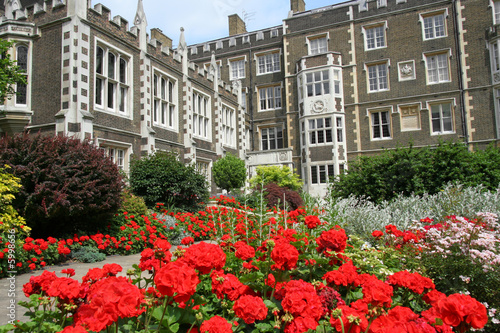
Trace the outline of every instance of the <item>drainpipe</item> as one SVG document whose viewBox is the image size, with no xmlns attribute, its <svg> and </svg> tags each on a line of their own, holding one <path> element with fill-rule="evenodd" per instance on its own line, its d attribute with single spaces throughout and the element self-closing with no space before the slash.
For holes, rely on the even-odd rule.
<svg viewBox="0 0 500 333">
<path fill-rule="evenodd" d="M 456 48 L 457 61 L 457 69 L 459 89 L 460 99 L 460 109 L 462 125 L 462 129 L 464 137 L 464 142 L 466 145 L 468 150 L 470 151 L 472 147 L 469 147 L 469 137 L 467 123 L 467 116 L 465 108 L 465 94 L 463 80 L 462 64 L 461 53 L 461 47 L 460 32 L 458 20 L 458 12 L 457 7 L 458 5 L 457 0 L 452 0 L 452 7 L 453 23 L 455 44 Z"/>
</svg>

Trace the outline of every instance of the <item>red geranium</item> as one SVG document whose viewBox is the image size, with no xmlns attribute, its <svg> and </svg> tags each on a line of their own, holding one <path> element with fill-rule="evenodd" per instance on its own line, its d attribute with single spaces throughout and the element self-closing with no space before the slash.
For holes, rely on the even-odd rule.
<svg viewBox="0 0 500 333">
<path fill-rule="evenodd" d="M 200 332 L 203 333 L 232 333 L 232 324 L 230 323 L 225 319 L 219 316 L 214 316 L 208 320 L 204 321 L 200 327 Z"/>
<path fill-rule="evenodd" d="M 321 235 L 316 239 L 318 245 L 317 250 L 319 252 L 331 251 L 332 252 L 342 252 L 346 248 L 347 242 L 347 237 L 344 229 L 337 226 L 335 228 L 327 231 L 323 231 Z"/>
<path fill-rule="evenodd" d="M 267 312 L 268 310 L 261 297 L 254 296 L 248 295 L 244 295 L 239 298 L 235 303 L 233 309 L 235 313 L 239 318 L 243 319 L 245 323 L 250 324 L 254 323 L 257 320 L 264 320 L 267 316 Z"/>
<path fill-rule="evenodd" d="M 345 286 L 352 285 L 356 287 L 362 282 L 357 271 L 357 268 L 349 261 L 338 268 L 337 270 L 328 272 L 322 277 L 329 285 L 334 286 Z"/>
<path fill-rule="evenodd" d="M 394 274 L 388 277 L 388 283 L 394 286 L 407 288 L 414 292 L 418 294 L 422 294 L 426 290 L 431 290 L 435 289 L 435 285 L 430 278 L 424 277 L 418 273 L 411 273 L 405 270 L 394 273 Z"/>
<path fill-rule="evenodd" d="M 310 215 L 305 217 L 305 223 L 309 229 L 313 229 L 319 225 L 321 225 L 321 222 L 318 216 L 312 215 Z"/>
<path fill-rule="evenodd" d="M 283 309 L 291 314 L 295 317 L 309 317 L 317 321 L 320 319 L 323 314 L 323 305 L 320 298 L 317 294 L 313 285 L 302 280 L 293 280 L 288 282 L 285 288 L 285 296 L 282 302 Z"/>
<path fill-rule="evenodd" d="M 390 307 L 392 303 L 393 289 L 390 285 L 384 282 L 379 280 L 373 276 L 367 276 L 364 282 L 362 283 L 363 301 L 374 306 L 381 306 Z"/>
<path fill-rule="evenodd" d="M 196 272 L 195 269 L 189 266 L 185 263 L 181 261 L 169 262 L 156 273 L 154 280 L 157 288 L 160 293 L 167 296 L 174 297 L 175 301 L 180 302 L 187 302 L 192 295 L 196 292 L 196 287 L 200 281 Z"/>
<path fill-rule="evenodd" d="M 295 318 L 285 326 L 284 332 L 287 333 L 300 333 L 307 332 L 310 330 L 315 330 L 318 325 L 317 321 L 310 317 L 305 317 L 299 316 Z"/>
<path fill-rule="evenodd" d="M 250 288 L 239 281 L 238 277 L 232 274 L 225 274 L 221 271 L 214 271 L 211 273 L 212 285 L 212 292 L 216 294 L 219 299 L 224 299 L 225 295 L 229 300 L 233 301 L 237 299 L 241 296 L 245 294 L 254 294 Z"/>
<path fill-rule="evenodd" d="M 255 255 L 255 249 L 251 246 L 242 241 L 239 241 L 234 244 L 234 246 L 236 249 L 235 256 L 243 260 L 247 260 L 254 257 Z"/>
<path fill-rule="evenodd" d="M 339 332 L 343 332 L 358 333 L 365 332 L 368 326 L 368 321 L 366 317 L 366 313 L 353 308 L 346 305 L 341 305 L 336 308 L 341 310 L 341 318 L 336 318 L 332 316 L 330 319 L 330 324 Z M 344 329 L 343 331 L 342 326 Z"/>
<path fill-rule="evenodd" d="M 272 269 L 287 270 L 291 270 L 295 268 L 298 260 L 299 253 L 297 249 L 292 245 L 283 239 L 284 240 L 277 241 L 274 247 L 271 252 L 271 259 L 276 263 L 271 266 Z"/>
<path fill-rule="evenodd" d="M 473 298 L 468 295 L 458 294 L 453 294 L 438 301 L 436 307 L 440 317 L 446 325 L 447 324 L 456 327 L 459 332 L 465 332 L 471 327 L 475 329 L 479 329 L 485 326 L 488 320 L 487 313 L 485 306 Z"/>
<path fill-rule="evenodd" d="M 202 274 L 208 274 L 212 269 L 219 270 L 225 265 L 226 255 L 223 251 L 218 245 L 202 242 L 189 247 L 186 251 L 183 258 L 188 264 L 198 270 Z"/>
</svg>

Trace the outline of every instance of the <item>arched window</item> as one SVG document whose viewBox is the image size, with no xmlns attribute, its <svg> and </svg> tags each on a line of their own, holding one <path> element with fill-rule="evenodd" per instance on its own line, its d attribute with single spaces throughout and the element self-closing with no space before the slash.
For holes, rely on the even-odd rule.
<svg viewBox="0 0 500 333">
<path fill-rule="evenodd" d="M 16 55 L 17 65 L 24 73 L 27 80 L 28 72 L 28 46 L 21 45 L 16 47 Z M 27 84 L 21 83 L 16 83 L 16 104 L 23 105 L 27 105 Z"/>
</svg>

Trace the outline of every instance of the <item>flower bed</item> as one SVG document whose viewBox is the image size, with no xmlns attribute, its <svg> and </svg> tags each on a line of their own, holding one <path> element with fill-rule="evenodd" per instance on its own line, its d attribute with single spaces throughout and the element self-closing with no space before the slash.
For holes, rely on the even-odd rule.
<svg viewBox="0 0 500 333">
<path fill-rule="evenodd" d="M 148 240 L 153 246 L 143 251 L 135 273 L 127 279 L 114 276 L 120 268 L 112 265 L 93 269 L 79 282 L 68 277 L 60 278 L 46 271 L 23 287 L 30 300 L 23 304 L 33 312 L 31 321 L 1 328 L 0 332 L 11 329 L 17 332 L 31 332 L 34 326 L 42 332 L 84 332 L 88 331 L 129 332 L 305 332 L 312 330 L 319 332 L 462 332 L 484 327 L 489 321 L 487 308 L 471 296 L 461 293 L 444 294 L 436 287 L 435 282 L 424 275 L 425 269 L 418 271 L 424 247 L 432 243 L 425 228 L 405 232 L 390 226 L 383 232 L 374 233 L 373 245 L 345 233 L 344 229 L 324 223 L 318 216 L 309 215 L 303 209 L 269 218 L 257 213 L 248 214 L 238 208 L 211 208 L 197 214 L 174 214 L 180 223 L 184 223 L 193 236 L 183 239 L 184 247 L 170 253 L 170 244 L 160 237 Z M 218 240 L 217 244 L 201 242 L 193 244 L 194 240 L 205 237 Z M 490 230 L 491 225 L 480 222 L 477 227 Z"/>
</svg>

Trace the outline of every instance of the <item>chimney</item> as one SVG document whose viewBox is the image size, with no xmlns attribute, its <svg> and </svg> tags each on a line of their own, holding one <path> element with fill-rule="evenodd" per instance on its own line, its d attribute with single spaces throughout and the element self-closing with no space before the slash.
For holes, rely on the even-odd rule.
<svg viewBox="0 0 500 333">
<path fill-rule="evenodd" d="M 305 1 L 303 0 L 291 0 L 291 10 L 293 13 L 304 12 L 305 10 Z"/>
<path fill-rule="evenodd" d="M 154 39 L 155 39 L 161 43 L 163 47 L 168 46 L 171 50 L 172 48 L 172 39 L 165 35 L 161 30 L 157 28 L 153 28 L 152 30 L 151 28 L 151 38 Z"/>
<path fill-rule="evenodd" d="M 229 26 L 229 36 L 237 35 L 240 34 L 245 33 L 247 32 L 245 23 L 244 22 L 237 14 L 233 14 L 233 15 L 228 16 Z"/>
</svg>

